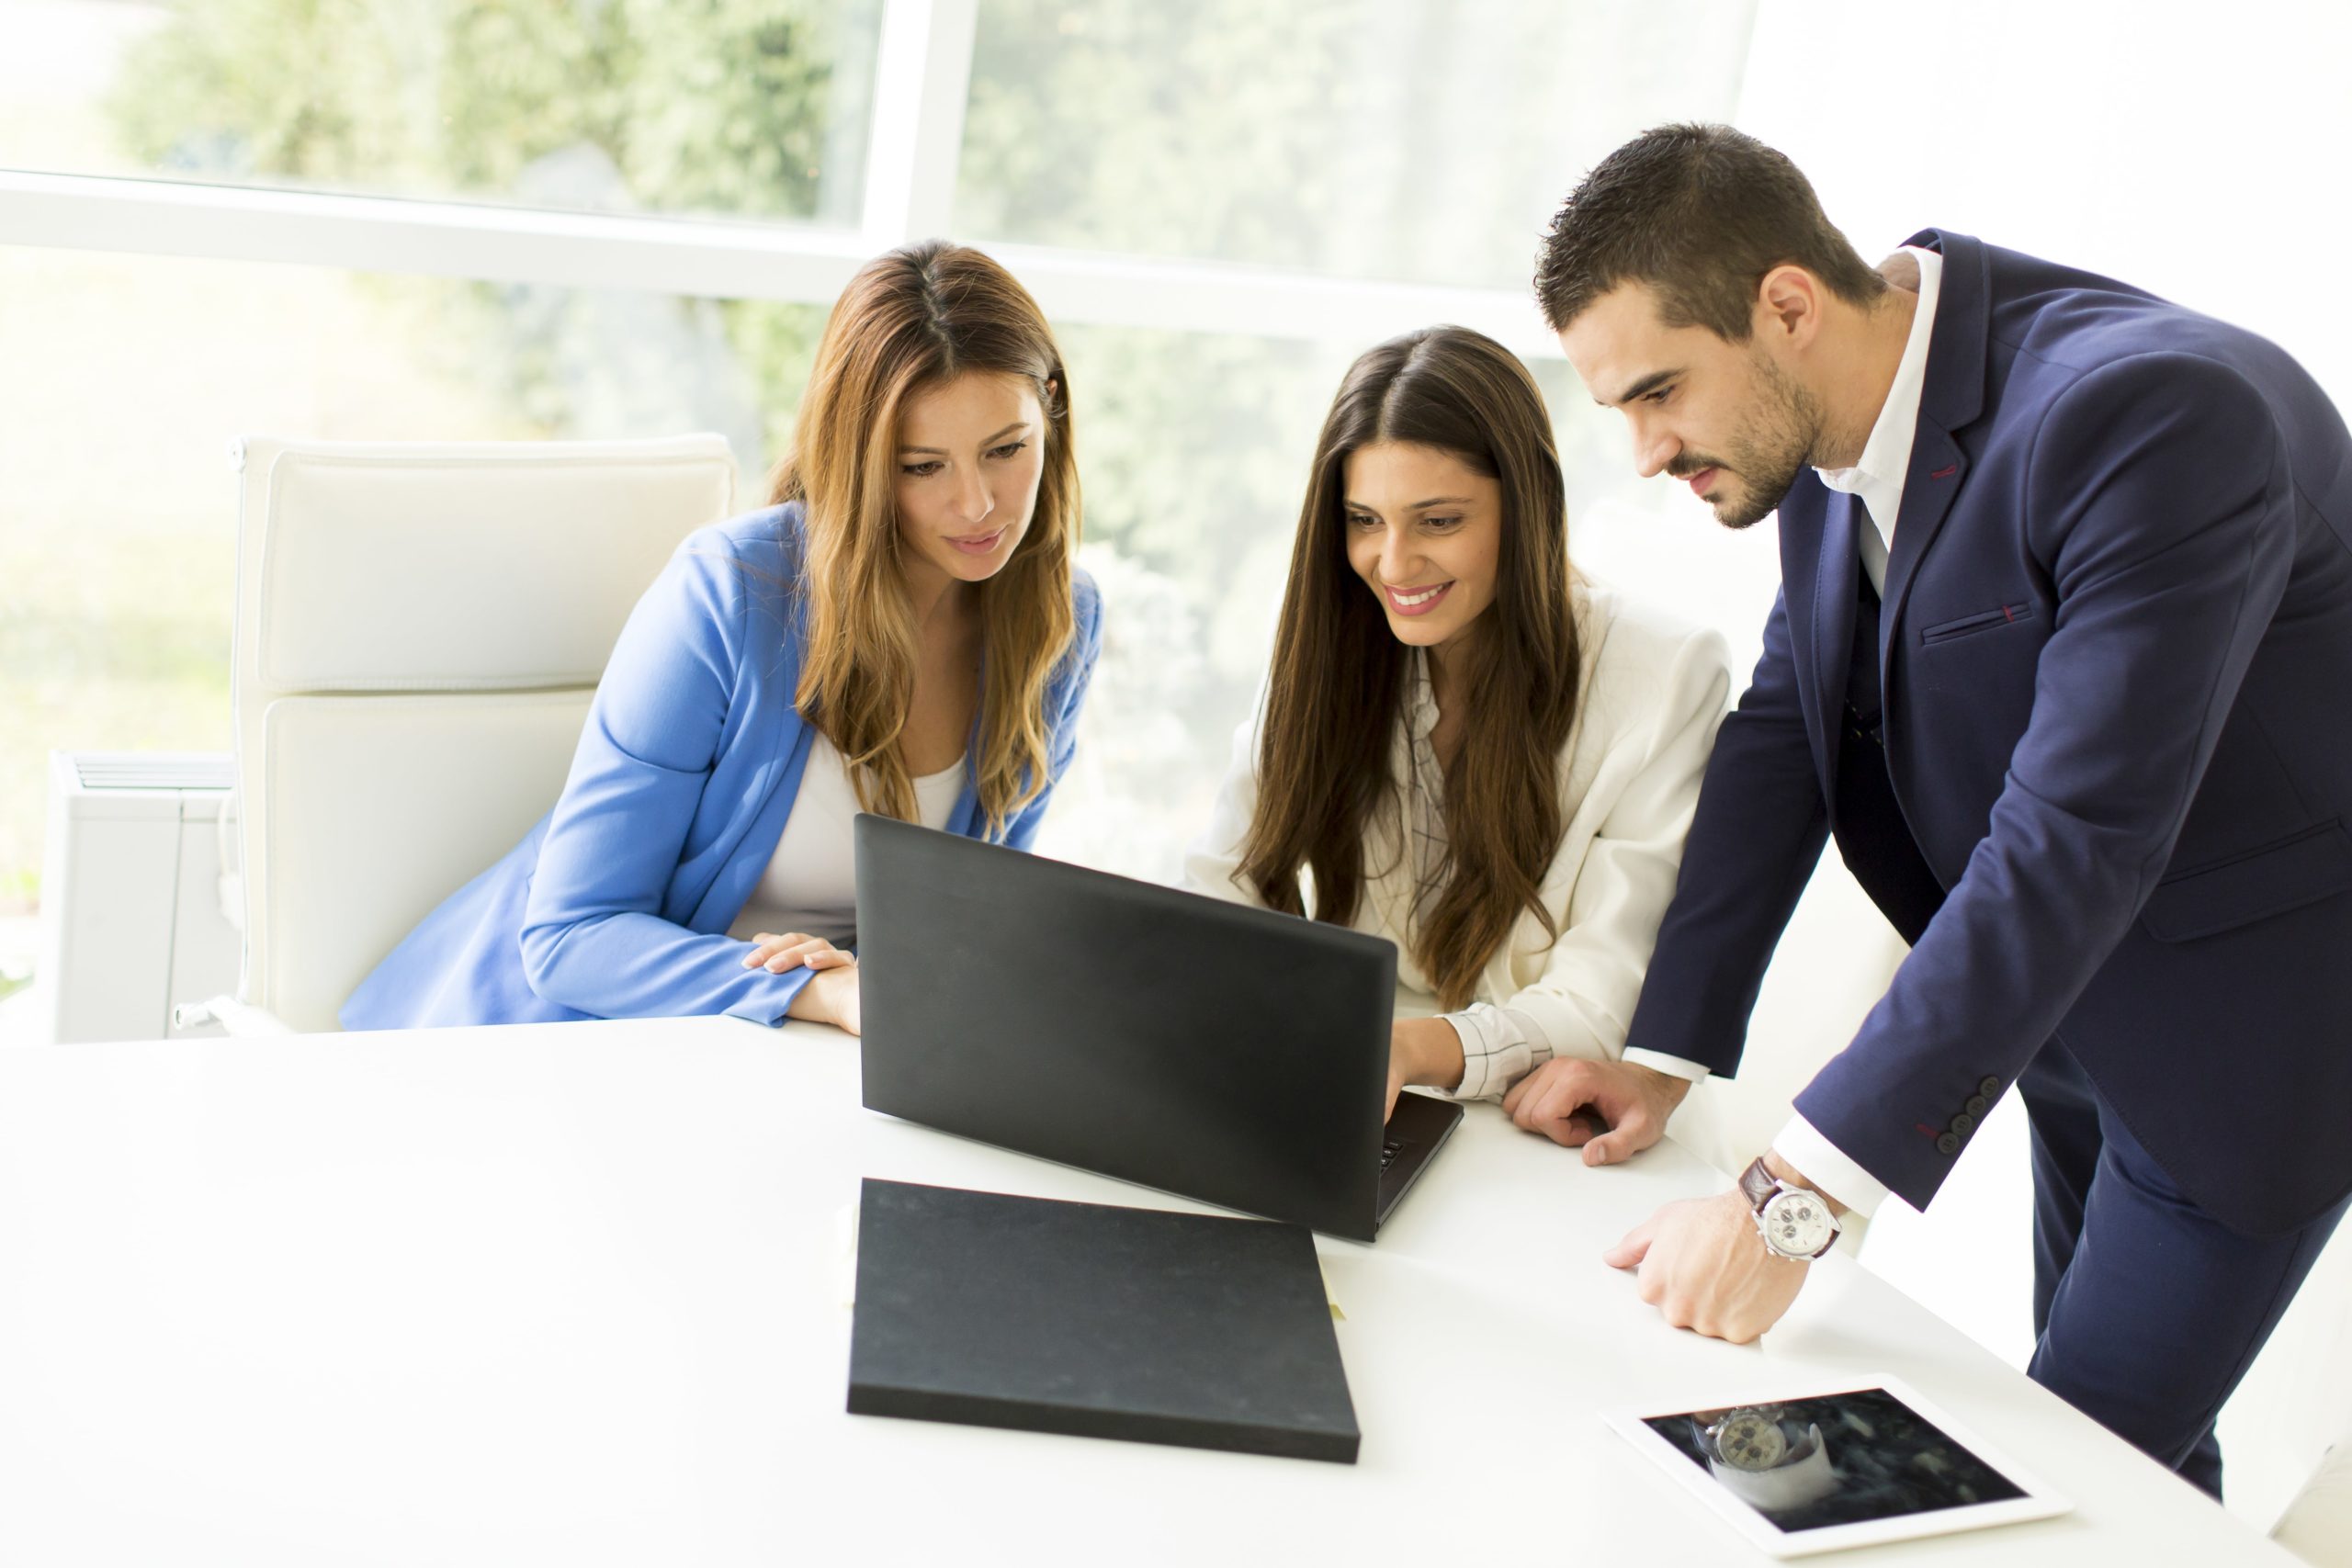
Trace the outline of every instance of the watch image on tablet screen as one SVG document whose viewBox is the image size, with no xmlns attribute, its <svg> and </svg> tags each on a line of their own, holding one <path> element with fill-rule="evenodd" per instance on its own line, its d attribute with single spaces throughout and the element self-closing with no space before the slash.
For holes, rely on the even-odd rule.
<svg viewBox="0 0 2352 1568">
<path fill-rule="evenodd" d="M 1612 1414 L 1610 1423 L 1758 1546 L 1784 1557 L 2047 1517 L 2067 1511 L 2070 1505 L 1893 1379 L 1882 1379 L 1860 1388 L 1660 1412 Z"/>
</svg>

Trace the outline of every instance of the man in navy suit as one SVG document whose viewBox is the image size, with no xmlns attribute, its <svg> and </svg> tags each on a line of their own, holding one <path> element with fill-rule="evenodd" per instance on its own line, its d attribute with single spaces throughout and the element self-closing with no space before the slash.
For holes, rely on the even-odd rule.
<svg viewBox="0 0 2352 1568">
<path fill-rule="evenodd" d="M 2212 1422 L 2342 1215 L 2352 1179 L 2352 435 L 2318 386 L 2273 344 L 2127 286 L 1933 229 L 1871 269 L 1827 221 L 1804 177 L 1781 155 L 1727 127 L 1670 126 L 1644 134 L 1596 167 L 1558 213 L 1539 264 L 1537 296 L 1589 391 L 1629 420 L 1640 470 L 1686 480 L 1732 528 L 1778 513 L 1782 583 L 1752 683 L 1719 738 L 1623 1064 L 1564 1066 L 1515 1098 L 1521 1122 L 1577 1143 L 1577 1109 L 1596 1105 L 1616 1127 L 1593 1164 L 1652 1141 L 1693 1077 L 1735 1070 L 1763 970 L 1827 837 L 1912 950 L 1855 1038 L 1797 1097 L 1794 1118 L 1730 1193 L 1662 1210 L 1609 1255 L 1678 1325 L 1747 1341 L 1784 1313 L 1841 1213 L 1894 1196 L 1924 1207 L 1998 1097 L 2017 1086 L 2030 1116 L 2036 1190 L 2035 1378 L 2216 1496 L 2222 1471 Z"/>
</svg>

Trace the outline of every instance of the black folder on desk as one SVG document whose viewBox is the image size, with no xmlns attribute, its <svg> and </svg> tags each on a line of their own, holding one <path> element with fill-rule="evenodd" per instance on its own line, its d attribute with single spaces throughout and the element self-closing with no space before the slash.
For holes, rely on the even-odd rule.
<svg viewBox="0 0 2352 1568">
<path fill-rule="evenodd" d="M 1360 1438 L 1310 1233 L 1296 1224 L 1035 1199 L 866 1179 L 862 1186 L 848 1410 L 858 1413 L 1354 1462 Z"/>
</svg>

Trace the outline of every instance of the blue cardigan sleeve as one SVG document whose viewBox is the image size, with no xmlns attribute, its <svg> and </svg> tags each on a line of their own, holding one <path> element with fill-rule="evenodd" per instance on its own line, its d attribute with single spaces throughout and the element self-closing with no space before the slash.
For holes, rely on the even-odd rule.
<svg viewBox="0 0 2352 1568">
<path fill-rule="evenodd" d="M 1034 842 L 1053 794 L 1075 754 L 1077 723 L 1102 648 L 1102 608 L 1099 591 L 1088 572 L 1074 569 L 1072 581 L 1075 630 L 1072 646 L 1047 698 L 1050 708 L 1050 775 L 1043 791 L 1023 807 L 1007 826 L 1005 843 L 1027 852 Z"/>
<path fill-rule="evenodd" d="M 713 527 L 690 536 L 631 614 L 598 687 L 568 780 L 541 846 L 520 938 L 526 976 L 538 996 L 599 1018 L 661 1017 L 723 1013 L 776 1024 L 811 972 L 774 975 L 741 965 L 746 945 L 721 933 L 699 933 L 663 917 L 662 910 L 712 769 L 742 716 L 735 700 L 745 657 L 752 594 L 729 536 Z"/>
</svg>

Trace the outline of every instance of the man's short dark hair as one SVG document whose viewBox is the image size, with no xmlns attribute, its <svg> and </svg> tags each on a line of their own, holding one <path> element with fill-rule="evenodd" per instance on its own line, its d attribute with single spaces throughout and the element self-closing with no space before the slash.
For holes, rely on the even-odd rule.
<svg viewBox="0 0 2352 1568">
<path fill-rule="evenodd" d="M 1563 330 L 1585 310 L 1623 283 L 1641 283 L 1655 288 L 1668 326 L 1704 326 L 1729 342 L 1745 342 L 1750 333 L 1757 286 L 1767 272 L 1785 263 L 1804 266 L 1850 303 L 1867 305 L 1883 293 L 1887 284 L 1827 220 L 1809 182 L 1786 156 L 1737 130 L 1723 125 L 1675 124 L 1649 130 L 1615 151 L 1590 171 L 1555 215 L 1539 254 L 1535 280 L 1537 300 L 1555 333 Z"/>
</svg>

